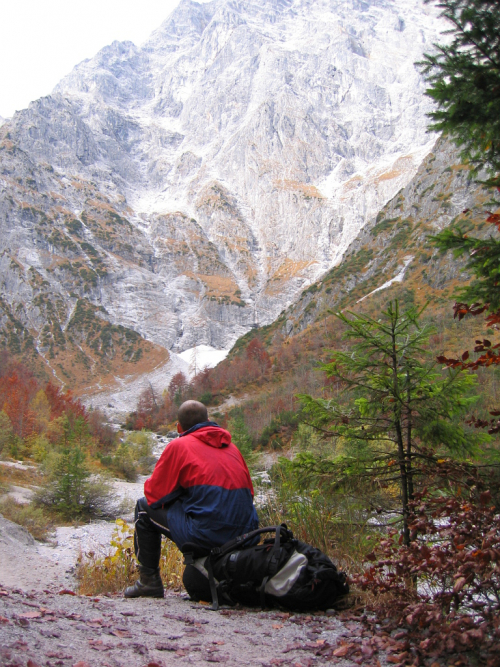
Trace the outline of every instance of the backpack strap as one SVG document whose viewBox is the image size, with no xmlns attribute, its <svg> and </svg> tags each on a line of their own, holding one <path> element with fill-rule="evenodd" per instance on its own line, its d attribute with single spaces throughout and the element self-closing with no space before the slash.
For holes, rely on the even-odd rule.
<svg viewBox="0 0 500 667">
<path fill-rule="evenodd" d="M 270 573 L 268 578 L 274 576 L 276 573 L 278 568 L 280 552 L 281 535 L 282 529 L 288 532 L 286 525 L 282 524 L 281 526 L 275 528 L 276 531 L 274 544 L 270 554 L 269 565 L 269 571 Z"/>
<path fill-rule="evenodd" d="M 219 547 L 216 547 L 211 550 L 210 554 L 216 556 L 221 556 L 238 549 L 241 549 L 245 543 L 262 534 L 267 533 L 276 533 L 281 536 L 282 532 L 289 540 L 294 536 L 287 528 L 286 524 L 282 524 L 279 526 L 271 526 L 260 528 L 240 536 L 239 536 Z"/>
<path fill-rule="evenodd" d="M 217 611 L 219 608 L 218 595 L 214 577 L 212 564 L 210 554 L 206 559 L 204 564 L 207 571 L 208 575 L 209 584 L 212 598 L 212 610 Z"/>
<path fill-rule="evenodd" d="M 280 553 L 281 535 L 282 531 L 284 531 L 286 536 L 289 532 L 285 523 L 280 526 L 274 528 L 275 532 L 275 540 L 272 549 L 271 548 L 268 564 L 268 570 L 269 574 L 263 578 L 262 582 L 259 588 L 260 600 L 262 609 L 266 609 L 265 589 L 267 582 L 277 573 L 279 562 Z"/>
</svg>

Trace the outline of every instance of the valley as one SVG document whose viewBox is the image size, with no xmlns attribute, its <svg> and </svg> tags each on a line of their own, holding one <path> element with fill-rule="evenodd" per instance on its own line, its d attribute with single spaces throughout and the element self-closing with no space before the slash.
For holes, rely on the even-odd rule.
<svg viewBox="0 0 500 667">
<path fill-rule="evenodd" d="M 115 41 L 75 67 L 51 92 L 0 124 L 0 663 L 10 667 L 125 665 L 164 667 L 173 655 L 179 663 L 310 667 L 325 664 L 414 667 L 498 667 L 500 571 L 500 299 L 497 280 L 500 257 L 500 144 L 498 140 L 498 61 L 500 10 L 494 0 L 258 0 L 183 0 L 142 45 Z M 171 540 L 162 540 L 159 568 L 139 571 L 165 599 L 124 599 L 122 591 L 137 580 L 132 509 L 165 446 L 177 435 L 179 406 L 191 398 L 207 407 L 209 420 L 231 433 L 230 454 L 249 467 L 260 526 L 288 526 L 294 533 L 274 542 L 285 567 L 236 582 L 238 549 L 216 583 L 227 604 L 214 616 L 202 595 L 185 595 L 182 552 Z M 286 577 L 301 599 L 273 598 L 266 587 L 304 552 L 308 565 Z M 348 577 L 349 593 L 321 586 L 323 574 L 334 571 L 326 556 Z M 158 503 L 182 502 L 187 490 L 181 483 Z M 321 611 L 305 600 L 328 591 Z M 312 548 L 319 548 L 322 566 L 312 569 Z M 211 561 L 200 561 L 197 572 L 206 577 Z M 213 476 L 205 487 L 220 493 Z M 259 590 L 260 608 L 248 603 Z M 270 543 L 255 548 L 272 555 Z"/>
</svg>

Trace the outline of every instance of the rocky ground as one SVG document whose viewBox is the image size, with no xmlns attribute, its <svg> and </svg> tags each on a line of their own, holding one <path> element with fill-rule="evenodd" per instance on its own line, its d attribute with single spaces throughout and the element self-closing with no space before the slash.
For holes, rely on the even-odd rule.
<svg viewBox="0 0 500 667">
<path fill-rule="evenodd" d="M 213 612 L 203 605 L 191 602 L 185 594 L 167 592 L 164 600 L 126 600 L 119 595 L 92 598 L 75 594 L 74 567 L 79 553 L 107 553 L 115 523 L 99 521 L 84 525 L 58 527 L 48 544 L 39 543 L 23 528 L 0 516 L 0 666 L 10 667 L 95 666 L 124 667 L 167 666 L 177 664 L 202 665 L 213 661 L 233 665 L 290 665 L 305 667 L 323 663 L 334 650 L 345 656 L 343 645 L 352 631 L 333 612 L 319 615 L 290 614 L 273 611 L 230 609 Z M 123 506 L 130 505 L 123 517 L 130 520 L 134 500 L 142 494 L 143 479 L 134 484 L 115 479 L 114 492 Z M 29 503 L 33 488 L 12 486 L 6 492 L 20 502 Z M 5 465 L 24 469 L 26 464 L 1 462 Z M 158 450 L 165 443 L 157 442 Z"/>
<path fill-rule="evenodd" d="M 70 569 L 64 561 L 53 562 L 24 529 L 0 517 L 0 665 L 7 667 L 63 666 L 150 667 L 178 664 L 203 665 L 211 662 L 226 663 L 230 665 L 290 665 L 306 667 L 323 663 L 334 646 L 342 655 L 342 647 L 353 630 L 337 618 L 335 612 L 317 615 L 294 614 L 271 611 L 240 609 L 225 609 L 215 612 L 200 604 L 193 603 L 183 594 L 168 592 L 163 600 L 140 599 L 126 600 L 120 596 L 85 597 L 75 594 L 75 583 Z"/>
</svg>

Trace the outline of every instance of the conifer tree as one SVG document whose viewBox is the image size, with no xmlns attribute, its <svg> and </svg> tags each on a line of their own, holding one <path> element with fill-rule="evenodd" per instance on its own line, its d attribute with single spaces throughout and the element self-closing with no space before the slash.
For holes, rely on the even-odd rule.
<svg viewBox="0 0 500 667">
<path fill-rule="evenodd" d="M 500 191 L 500 2 L 496 0 L 441 0 L 438 4 L 444 16 L 451 22 L 453 39 L 450 45 L 439 45 L 437 55 L 427 55 L 422 64 L 431 86 L 427 92 L 438 103 L 438 109 L 430 115 L 434 121 L 432 128 L 442 130 L 458 145 L 463 147 L 462 156 L 478 168 L 485 167 L 491 175 L 486 184 Z M 432 241 L 443 253 L 452 249 L 456 257 L 464 255 L 468 257 L 467 267 L 474 276 L 472 282 L 457 294 L 461 301 L 454 305 L 455 315 L 460 320 L 469 315 L 476 316 L 488 310 L 486 321 L 488 328 L 498 328 L 500 320 L 500 214 L 498 198 L 490 200 L 486 221 L 492 225 L 491 234 L 485 238 L 472 237 L 457 225 L 438 234 Z M 474 351 L 478 356 L 471 360 L 468 349 L 458 358 L 437 357 L 439 362 L 446 363 L 450 368 L 475 370 L 480 367 L 500 366 L 500 343 L 495 345 L 488 339 L 475 341 Z M 500 433 L 500 409 L 489 412 L 494 419 L 473 418 L 470 422 L 479 428 L 487 427 L 490 434 Z"/>
<path fill-rule="evenodd" d="M 487 167 L 493 175 L 500 171 L 500 2 L 496 0 L 439 0 L 436 5 L 442 10 L 440 14 L 451 23 L 447 33 L 452 36 L 451 43 L 435 45 L 438 52 L 425 55 L 424 60 L 419 63 L 430 84 L 427 94 L 435 100 L 438 108 L 429 115 L 432 119 L 431 129 L 441 131 L 462 148 L 462 157 L 468 160 L 478 168 Z"/>
<path fill-rule="evenodd" d="M 236 445 L 247 462 L 252 459 L 253 449 L 252 439 L 244 420 L 244 416 L 241 410 L 235 410 L 229 422 L 229 429 L 232 435 L 232 442 Z"/>
<path fill-rule="evenodd" d="M 399 481 L 404 542 L 409 545 L 409 503 L 414 498 L 418 461 L 429 457 L 428 451 L 443 449 L 459 452 L 471 451 L 486 438 L 465 431 L 459 418 L 477 398 L 467 396 L 476 378 L 455 369 L 443 374 L 436 364 L 423 362 L 428 353 L 427 344 L 433 328 L 419 324 L 420 312 L 414 308 L 401 312 L 397 301 L 390 303 L 377 320 L 362 314 L 336 314 L 347 328 L 344 338 L 351 342 L 348 352 L 334 351 L 330 362 L 321 366 L 328 376 L 336 378 L 342 385 L 341 400 L 316 398 L 306 395 L 301 395 L 310 424 L 322 430 L 325 435 L 339 437 L 351 443 L 352 459 L 350 474 L 361 476 L 367 484 L 371 479 L 384 483 Z M 340 461 L 338 466 L 335 461 L 326 467 L 335 476 L 345 462 Z"/>
</svg>

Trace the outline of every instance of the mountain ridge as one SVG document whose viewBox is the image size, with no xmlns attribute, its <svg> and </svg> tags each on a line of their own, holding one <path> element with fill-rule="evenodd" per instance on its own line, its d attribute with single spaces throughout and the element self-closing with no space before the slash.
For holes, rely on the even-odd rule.
<svg viewBox="0 0 500 667">
<path fill-rule="evenodd" d="M 44 321 L 28 276 L 35 269 L 62 302 L 55 327 L 63 330 L 79 298 L 112 325 L 134 331 L 144 342 L 143 360 L 155 346 L 178 352 L 202 343 L 225 349 L 254 324 L 270 322 L 309 284 L 337 261 L 364 224 L 412 175 L 435 140 L 426 134 L 424 82 L 412 64 L 437 35 L 436 15 L 416 2 L 363 2 L 355 0 L 269 0 L 263 4 L 218 0 L 204 4 L 184 0 L 143 46 L 115 42 L 79 65 L 57 85 L 53 95 L 37 100 L 1 127 L 0 161 L 3 176 L 0 212 L 6 256 L 23 267 L 14 291 L 3 297 L 41 350 Z M 4 286 L 11 282 L 9 263 L 5 263 Z"/>
</svg>

